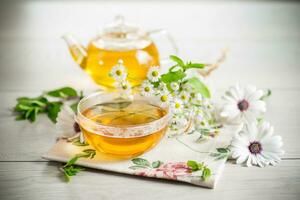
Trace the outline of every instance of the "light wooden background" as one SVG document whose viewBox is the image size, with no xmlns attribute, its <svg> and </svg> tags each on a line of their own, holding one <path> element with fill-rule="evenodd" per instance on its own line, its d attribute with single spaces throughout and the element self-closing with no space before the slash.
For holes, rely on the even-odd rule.
<svg viewBox="0 0 300 200">
<path fill-rule="evenodd" d="M 300 199 L 300 125 L 299 121 L 300 107 L 299 99 L 300 95 L 300 4 L 292 2 L 283 3 L 277 2 L 240 2 L 230 1 L 222 2 L 188 1 L 184 3 L 179 1 L 168 1 L 164 3 L 159 1 L 146 2 L 134 1 L 88 2 L 72 1 L 63 2 L 55 1 L 40 2 L 36 1 L 20 1 L 14 4 L 0 3 L 0 134 L 0 199 L 153 199 Z M 262 169 L 255 167 L 247 168 L 228 163 L 216 190 L 209 190 L 185 184 L 141 178 L 101 171 L 89 170 L 82 172 L 68 184 L 64 182 L 58 169 L 59 163 L 45 161 L 40 158 L 55 142 L 57 135 L 53 124 L 43 116 L 34 125 L 27 122 L 15 122 L 11 110 L 18 96 L 36 95 L 45 90 L 67 85 L 87 90 L 91 90 L 97 88 L 88 76 L 83 73 L 73 62 L 60 36 L 67 31 L 73 33 L 86 43 L 102 25 L 111 21 L 116 14 L 124 14 L 128 20 L 148 29 L 155 28 L 165 28 L 175 37 L 179 47 L 181 56 L 187 59 L 206 61 L 215 60 L 221 47 L 228 46 L 230 50 L 226 63 L 208 78 L 212 88 L 216 88 L 217 95 L 236 82 L 251 83 L 263 89 L 270 88 L 274 93 L 269 101 L 266 117 L 275 127 L 275 132 L 283 136 L 285 153 L 282 164 Z"/>
</svg>

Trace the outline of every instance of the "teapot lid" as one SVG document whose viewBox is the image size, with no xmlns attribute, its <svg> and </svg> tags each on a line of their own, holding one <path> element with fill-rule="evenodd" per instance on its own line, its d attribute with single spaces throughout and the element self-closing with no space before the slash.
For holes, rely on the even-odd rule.
<svg viewBox="0 0 300 200">
<path fill-rule="evenodd" d="M 119 15 L 117 17 L 116 15 L 114 22 L 104 27 L 104 28 L 98 38 L 93 42 L 95 46 L 106 49 L 110 50 L 121 51 L 126 50 L 141 49 L 146 47 L 150 45 L 151 41 L 147 34 L 139 29 L 139 28 L 134 26 L 127 23 L 125 23 L 125 20 L 123 16 Z"/>
</svg>

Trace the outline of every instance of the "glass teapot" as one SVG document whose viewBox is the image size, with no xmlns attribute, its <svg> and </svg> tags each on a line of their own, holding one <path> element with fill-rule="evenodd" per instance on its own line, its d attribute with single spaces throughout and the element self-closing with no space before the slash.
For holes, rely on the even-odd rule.
<svg viewBox="0 0 300 200">
<path fill-rule="evenodd" d="M 63 36 L 63 38 L 67 44 L 73 58 L 80 66 L 83 69 L 90 75 L 97 84 L 109 88 L 113 87 L 114 81 L 109 75 L 111 68 L 117 64 L 119 59 L 123 60 L 123 64 L 126 68 L 128 73 L 128 80 L 132 86 L 138 86 L 146 77 L 148 70 L 151 66 L 160 66 L 160 54 L 152 38 L 151 38 L 154 34 L 163 35 L 171 45 L 173 52 L 168 53 L 177 53 L 177 49 L 173 39 L 165 30 L 157 30 L 145 32 L 134 26 L 126 24 L 122 16 L 117 16 L 113 24 L 104 27 L 103 31 L 94 39 L 90 41 L 88 46 L 85 47 L 76 41 L 72 35 L 68 34 Z"/>
</svg>

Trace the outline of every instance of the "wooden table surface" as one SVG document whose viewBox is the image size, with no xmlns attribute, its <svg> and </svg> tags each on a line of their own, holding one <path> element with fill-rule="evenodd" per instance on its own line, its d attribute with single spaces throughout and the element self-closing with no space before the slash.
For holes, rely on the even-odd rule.
<svg viewBox="0 0 300 200">
<path fill-rule="evenodd" d="M 240 2 L 230 1 L 222 2 L 188 1 L 184 3 L 169 1 L 164 2 L 118 1 L 105 2 L 83 1 L 68 1 L 64 2 L 54 1 L 41 2 L 33 1 L 18 1 L 14 4 L 0 3 L 0 96 L 2 100 L 0 107 L 0 199 L 132 199 L 293 199 L 300 199 L 300 125 L 299 121 L 300 107 L 300 67 L 299 63 L 300 53 L 300 4 L 293 2 Z M 275 127 L 275 132 L 283 137 L 285 154 L 280 165 L 261 169 L 257 167 L 248 168 L 239 166 L 229 162 L 215 191 L 179 183 L 142 178 L 95 170 L 87 170 L 79 174 L 68 184 L 64 182 L 58 169 L 60 163 L 44 161 L 41 157 L 55 142 L 57 135 L 54 125 L 45 117 L 40 117 L 36 123 L 15 122 L 11 110 L 18 96 L 35 96 L 45 90 L 67 85 L 86 90 L 96 89 L 97 87 L 86 74 L 81 71 L 71 59 L 66 47 L 60 36 L 66 32 L 74 33 L 86 44 L 89 38 L 96 34 L 100 27 L 111 21 L 116 14 L 122 14 L 129 20 L 146 29 L 157 28 L 165 28 L 176 38 L 182 58 L 204 61 L 214 60 L 222 47 L 228 46 L 230 50 L 226 62 L 209 77 L 210 86 L 219 94 L 235 82 L 251 83 L 262 89 L 270 88 L 273 94 L 269 101 L 266 117 Z"/>
</svg>

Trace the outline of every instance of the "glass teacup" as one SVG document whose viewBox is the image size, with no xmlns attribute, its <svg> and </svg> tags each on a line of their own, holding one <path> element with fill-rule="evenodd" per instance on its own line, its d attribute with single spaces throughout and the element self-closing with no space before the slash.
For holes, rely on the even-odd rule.
<svg viewBox="0 0 300 200">
<path fill-rule="evenodd" d="M 159 142 L 166 132 L 170 118 L 169 108 L 161 106 L 158 99 L 154 97 L 143 97 L 138 94 L 134 95 L 133 100 L 128 100 L 121 98 L 119 93 L 115 92 L 99 92 L 88 96 L 80 101 L 78 105 L 78 121 L 85 138 L 89 144 L 93 146 L 97 150 L 104 153 L 124 158 L 130 158 L 139 155 L 155 146 Z"/>
</svg>

